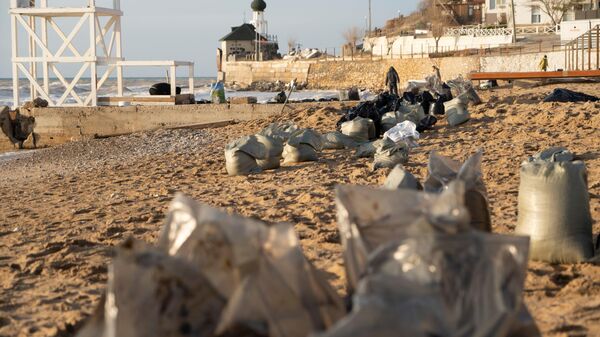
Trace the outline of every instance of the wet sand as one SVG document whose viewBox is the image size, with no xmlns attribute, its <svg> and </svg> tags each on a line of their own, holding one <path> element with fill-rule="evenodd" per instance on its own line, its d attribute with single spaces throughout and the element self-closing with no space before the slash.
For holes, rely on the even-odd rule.
<svg viewBox="0 0 600 337">
<path fill-rule="evenodd" d="M 381 185 L 388 170 L 372 172 L 370 159 L 354 159 L 351 151 L 326 151 L 319 162 L 284 166 L 280 169 L 246 177 L 229 177 L 225 170 L 223 150 L 226 143 L 240 136 L 255 133 L 271 121 L 245 122 L 219 129 L 159 131 L 69 144 L 25 154 L 16 159 L 0 161 L 0 197 L 3 205 L 0 211 L 0 336 L 69 336 L 94 309 L 104 289 L 112 248 L 130 235 L 154 244 L 162 226 L 165 212 L 174 194 L 180 191 L 211 205 L 270 222 L 288 221 L 294 224 L 307 255 L 328 277 L 340 294 L 344 293 L 344 274 L 334 201 L 334 187 L 338 184 Z M 587 162 L 594 233 L 600 232 L 600 103 L 539 103 L 556 85 L 530 89 L 504 89 L 480 93 L 486 104 L 471 108 L 473 120 L 464 125 L 451 129 L 443 119 L 434 130 L 424 134 L 417 149 L 411 155 L 407 169 L 421 179 L 425 178 L 428 154 L 432 149 L 462 161 L 481 147 L 485 152 L 483 169 L 489 195 L 494 232 L 513 233 L 517 220 L 517 201 L 520 163 L 530 155 L 551 146 L 566 146 Z M 600 264 L 557 265 L 531 262 L 523 296 L 545 336 L 600 336 Z M 315 109 L 289 111 L 276 119 L 283 121 L 293 120 L 303 127 L 312 127 L 322 132 L 334 131 L 339 110 Z M 562 87 L 598 94 L 599 84 L 570 84 Z"/>
</svg>

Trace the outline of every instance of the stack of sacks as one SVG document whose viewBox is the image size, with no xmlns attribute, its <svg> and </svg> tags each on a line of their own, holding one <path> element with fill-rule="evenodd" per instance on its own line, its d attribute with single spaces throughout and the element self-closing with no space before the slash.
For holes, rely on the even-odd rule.
<svg viewBox="0 0 600 337">
<path fill-rule="evenodd" d="M 322 136 L 323 149 L 333 149 L 337 150 L 354 148 L 358 145 L 356 141 L 352 138 L 341 133 L 337 131 L 333 131 L 323 135 Z"/>
<path fill-rule="evenodd" d="M 258 134 L 264 136 L 272 138 L 277 139 L 284 143 L 288 140 L 292 133 L 298 130 L 298 126 L 297 126 L 291 122 L 285 123 L 273 123 L 268 126 L 259 132 Z"/>
<path fill-rule="evenodd" d="M 366 142 L 377 137 L 376 132 L 375 126 L 373 120 L 366 118 L 358 117 L 350 121 L 344 122 L 341 126 L 341 132 L 345 135 L 349 136 L 358 142 Z"/>
<path fill-rule="evenodd" d="M 428 166 L 429 176 L 424 185 L 425 191 L 439 193 L 447 187 L 448 183 L 455 180 L 459 180 L 465 183 L 466 189 L 464 198 L 466 207 L 469 210 L 471 226 L 475 229 L 491 232 L 491 217 L 488 202 L 487 193 L 481 170 L 481 164 L 483 153 L 484 152 L 480 150 L 468 159 L 464 164 L 446 157 L 440 155 L 434 151 L 430 154 L 430 158 Z"/>
<path fill-rule="evenodd" d="M 337 189 L 338 222 L 343 243 L 349 293 L 353 294 L 352 312 L 319 337 L 468 336 L 512 337 L 517 336 L 541 336 L 522 299 L 522 293 L 527 271 L 528 237 L 496 235 L 474 230 L 469 226 L 469 213 L 463 203 L 464 185 L 463 181 L 453 181 L 441 194 L 431 194 L 407 189 L 383 190 L 357 186 L 344 186 Z"/>
<path fill-rule="evenodd" d="M 586 166 L 583 161 L 573 161 L 573 155 L 564 148 L 554 148 L 543 152 L 523 163 L 521 167 L 521 179 L 519 193 L 519 215 L 516 233 L 531 236 L 531 259 L 555 263 L 578 263 L 594 257 L 594 250 L 592 234 L 592 220 L 590 212 L 590 199 L 588 191 Z"/>
<path fill-rule="evenodd" d="M 230 143 L 226 146 L 225 151 L 226 167 L 228 174 L 232 176 L 239 175 L 246 175 L 261 172 L 261 168 L 257 162 L 257 160 L 269 160 L 266 147 L 258 140 L 256 136 L 245 136 Z"/>
<path fill-rule="evenodd" d="M 288 140 L 283 152 L 284 163 L 296 163 L 310 161 L 317 161 L 319 157 L 318 154 L 322 148 L 322 142 L 321 135 L 312 129 L 301 129 L 293 133 Z"/>
</svg>

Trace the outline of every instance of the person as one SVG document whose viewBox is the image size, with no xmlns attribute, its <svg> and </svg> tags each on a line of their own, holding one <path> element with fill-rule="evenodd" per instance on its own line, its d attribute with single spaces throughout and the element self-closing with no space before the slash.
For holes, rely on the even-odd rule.
<svg viewBox="0 0 600 337">
<path fill-rule="evenodd" d="M 540 70 L 546 72 L 548 68 L 548 59 L 547 55 L 544 55 L 544 56 L 540 62 L 539 65 Z"/>
<path fill-rule="evenodd" d="M 391 94 L 398 96 L 398 88 L 399 76 L 397 72 L 393 66 L 391 67 L 390 67 L 387 73 L 386 78 L 385 84 L 388 86 L 389 92 Z"/>
</svg>

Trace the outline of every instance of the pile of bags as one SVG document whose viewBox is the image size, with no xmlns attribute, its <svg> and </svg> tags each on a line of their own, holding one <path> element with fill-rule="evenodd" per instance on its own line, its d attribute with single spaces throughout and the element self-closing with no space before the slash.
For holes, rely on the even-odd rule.
<svg viewBox="0 0 600 337">
<path fill-rule="evenodd" d="M 132 240 L 119 247 L 109 271 L 107 292 L 95 315 L 79 333 L 77 337 L 125 336 L 129 337 L 200 336 L 249 336 L 304 337 L 312 333 L 328 329 L 345 314 L 344 302 L 304 256 L 292 226 L 288 224 L 267 225 L 260 221 L 231 215 L 179 195 L 172 203 L 165 227 L 155 248 Z"/>
<path fill-rule="evenodd" d="M 540 336 L 535 323 L 521 300 L 525 280 L 529 243 L 526 237 L 496 235 L 473 229 L 470 224 L 468 208 L 464 205 L 465 183 L 459 179 L 449 183 L 441 193 L 428 193 L 409 189 L 385 190 L 355 186 L 337 187 L 338 222 L 342 240 L 349 293 L 353 296 L 351 313 L 325 332 L 316 335 L 320 337 L 373 336 Z"/>
</svg>

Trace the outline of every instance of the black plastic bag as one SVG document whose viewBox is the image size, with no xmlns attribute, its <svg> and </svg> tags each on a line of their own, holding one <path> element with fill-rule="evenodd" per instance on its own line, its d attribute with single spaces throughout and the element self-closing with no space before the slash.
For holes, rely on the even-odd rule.
<svg viewBox="0 0 600 337">
<path fill-rule="evenodd" d="M 545 98 L 543 102 L 585 102 L 590 101 L 595 102 L 600 99 L 597 97 L 578 92 L 572 91 L 567 89 L 559 88 L 555 88 L 552 93 Z"/>
<path fill-rule="evenodd" d="M 171 85 L 168 83 L 157 83 L 153 85 L 152 85 L 150 89 L 149 90 L 150 95 L 171 95 Z M 176 93 L 177 95 L 181 94 L 182 89 L 180 88 L 182 87 L 176 87 Z"/>
<path fill-rule="evenodd" d="M 428 130 L 432 130 L 434 125 L 436 125 L 438 120 L 435 116 L 429 115 L 426 116 L 426 117 L 421 120 L 418 124 L 416 129 L 419 133 L 423 133 L 423 132 Z"/>
</svg>

